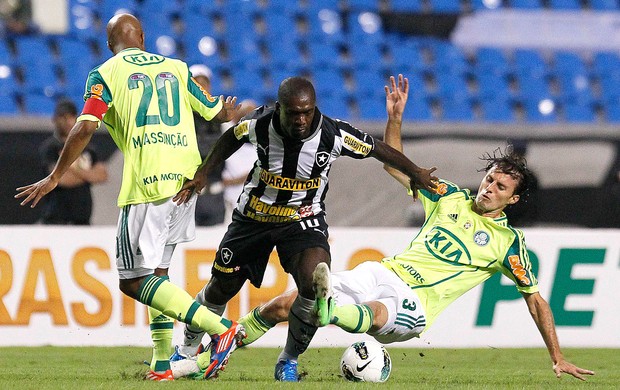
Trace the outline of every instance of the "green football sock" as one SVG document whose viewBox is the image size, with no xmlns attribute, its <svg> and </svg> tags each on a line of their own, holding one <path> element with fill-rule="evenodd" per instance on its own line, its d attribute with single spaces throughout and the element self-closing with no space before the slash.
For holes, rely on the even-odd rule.
<svg viewBox="0 0 620 390">
<path fill-rule="evenodd" d="M 266 332 L 274 326 L 262 317 L 259 312 L 259 307 L 257 307 L 251 311 L 237 321 L 244 326 L 247 336 L 243 341 L 243 346 L 248 345 L 255 341 L 259 338 L 263 336 Z"/>
<path fill-rule="evenodd" d="M 225 319 L 213 313 L 198 303 L 185 291 L 177 286 L 154 275 L 150 275 L 144 279 L 138 290 L 138 301 L 160 311 L 164 314 L 170 317 L 199 328 L 211 335 L 224 333 L 233 323 L 229 320 Z"/>
<path fill-rule="evenodd" d="M 174 321 L 173 319 L 165 315 L 160 311 L 149 306 L 148 310 L 151 335 L 153 346 L 153 354 L 150 367 L 152 371 L 160 372 L 164 372 L 170 368 L 169 358 L 172 353 L 172 344 Z"/>
<path fill-rule="evenodd" d="M 331 322 L 346 331 L 352 333 L 365 333 L 370 329 L 373 323 L 374 314 L 369 306 L 361 304 L 348 304 L 350 305 L 336 306 L 334 310 L 334 316 Z"/>
</svg>

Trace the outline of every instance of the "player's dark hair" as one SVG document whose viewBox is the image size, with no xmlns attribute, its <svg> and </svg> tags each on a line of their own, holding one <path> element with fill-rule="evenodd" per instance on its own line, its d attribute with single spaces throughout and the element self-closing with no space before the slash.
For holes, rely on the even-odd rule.
<svg viewBox="0 0 620 390">
<path fill-rule="evenodd" d="M 520 196 L 520 201 L 526 201 L 529 195 L 529 191 L 534 180 L 533 173 L 528 169 L 526 160 L 523 154 L 515 152 L 513 145 L 509 144 L 503 152 L 500 148 L 495 149 L 492 153 L 485 153 L 480 159 L 486 162 L 485 167 L 478 171 L 487 172 L 494 167 L 501 172 L 509 175 L 518 182 L 515 190 L 515 194 Z"/>
<path fill-rule="evenodd" d="M 285 104 L 290 101 L 293 96 L 308 95 L 316 102 L 316 96 L 314 87 L 310 81 L 302 77 L 295 76 L 297 77 L 290 77 L 282 81 L 278 89 L 278 100 L 281 104 Z"/>
<path fill-rule="evenodd" d="M 60 116 L 68 114 L 71 115 L 76 116 L 77 114 L 77 108 L 75 104 L 70 100 L 66 99 L 60 99 L 56 104 L 54 111 L 54 116 Z"/>
</svg>

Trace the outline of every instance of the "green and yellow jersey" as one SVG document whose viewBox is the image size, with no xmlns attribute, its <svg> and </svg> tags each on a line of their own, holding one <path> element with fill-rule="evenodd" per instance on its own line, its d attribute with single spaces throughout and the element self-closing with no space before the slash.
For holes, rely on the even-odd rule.
<svg viewBox="0 0 620 390">
<path fill-rule="evenodd" d="M 463 294 L 486 280 L 499 271 L 515 282 L 518 292 L 533 293 L 538 291 L 537 280 L 532 271 L 522 232 L 508 225 L 505 213 L 497 218 L 484 217 L 472 211 L 474 200 L 471 196 L 469 190 L 462 190 L 452 183 L 441 179 L 436 192 L 417 191 L 425 211 L 426 219 L 419 232 L 406 250 L 400 254 L 381 260 L 384 266 L 392 270 L 418 294 L 426 312 L 427 329 L 447 306 Z"/>
<path fill-rule="evenodd" d="M 175 195 L 181 188 L 185 179 L 192 179 L 201 161 L 196 138 L 192 111 L 196 111 L 209 121 L 223 108 L 220 99 L 212 97 L 193 80 L 186 64 L 182 61 L 146 52 L 136 48 L 131 48 L 122 51 L 90 72 L 86 85 L 86 107 L 78 120 L 98 120 L 103 116 L 103 120 L 114 141 L 124 155 L 123 179 L 118 199 L 118 206 L 153 202 Z"/>
</svg>

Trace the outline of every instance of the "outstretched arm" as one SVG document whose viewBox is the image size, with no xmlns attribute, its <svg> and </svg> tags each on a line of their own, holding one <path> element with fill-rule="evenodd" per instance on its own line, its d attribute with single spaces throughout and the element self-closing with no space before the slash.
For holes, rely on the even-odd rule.
<svg viewBox="0 0 620 390">
<path fill-rule="evenodd" d="M 17 188 L 18 193 L 14 198 L 26 198 L 20 203 L 23 206 L 31 202 L 31 208 L 35 207 L 43 196 L 52 191 L 58 184 L 61 178 L 75 160 L 80 156 L 92 137 L 98 126 L 98 121 L 83 120 L 76 123 L 71 130 L 55 166 L 50 174 L 46 177 L 38 182 L 25 186 Z"/>
<path fill-rule="evenodd" d="M 398 181 L 407 188 L 411 188 L 416 196 L 416 189 L 423 189 L 432 190 L 436 185 L 432 182 L 438 179 L 431 174 L 436 168 L 427 169 L 421 168 L 414 164 L 406 157 L 402 153 L 401 132 L 402 118 L 408 97 L 409 87 L 408 79 L 399 74 L 398 77 L 398 86 L 393 76 L 390 77 L 391 87 L 385 86 L 386 100 L 386 108 L 388 115 L 388 119 L 384 135 L 384 142 L 377 141 L 373 152 L 375 157 L 384 163 L 384 169 Z"/>
<path fill-rule="evenodd" d="M 563 372 L 569 374 L 581 380 L 585 380 L 584 375 L 594 375 L 593 371 L 580 368 L 565 360 L 561 352 L 557 336 L 552 312 L 548 304 L 539 293 L 535 293 L 531 294 L 523 293 L 523 296 L 527 304 L 529 311 L 541 334 L 549 352 L 553 365 L 553 369 L 558 379 Z"/>
<path fill-rule="evenodd" d="M 182 188 L 172 200 L 180 204 L 187 202 L 194 193 L 198 193 L 207 185 L 207 178 L 209 174 L 213 169 L 221 164 L 242 146 L 243 141 L 238 140 L 234 134 L 235 127 L 231 127 L 219 138 L 197 171 L 193 179 L 185 182 Z"/>
</svg>

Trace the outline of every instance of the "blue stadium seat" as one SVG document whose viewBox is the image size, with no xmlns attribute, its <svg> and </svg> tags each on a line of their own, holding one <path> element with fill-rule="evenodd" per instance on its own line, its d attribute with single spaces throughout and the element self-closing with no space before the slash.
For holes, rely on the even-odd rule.
<svg viewBox="0 0 620 390">
<path fill-rule="evenodd" d="M 352 68 L 373 69 L 377 70 L 386 68 L 387 63 L 383 48 L 381 44 L 373 43 L 362 44 L 353 41 L 348 47 L 352 62 Z"/>
<path fill-rule="evenodd" d="M 357 103 L 359 108 L 360 118 L 367 120 L 385 120 L 386 116 L 385 99 L 379 96 L 370 96 L 361 97 L 358 95 Z"/>
<path fill-rule="evenodd" d="M 607 121 L 611 123 L 620 123 L 620 99 L 615 99 L 617 100 L 609 102 L 605 105 L 606 117 Z"/>
<path fill-rule="evenodd" d="M 509 70 L 510 66 L 508 59 L 502 50 L 503 49 L 488 47 L 478 48 L 475 56 L 476 58 L 475 67 L 485 72 L 489 72 L 504 76 Z M 481 74 L 481 71 L 476 73 Z"/>
<path fill-rule="evenodd" d="M 105 0 L 100 4 L 99 10 L 100 16 L 104 26 L 107 24 L 108 20 L 118 13 L 130 13 L 136 15 L 140 8 L 135 0 Z M 105 36 L 105 30 L 104 33 Z"/>
<path fill-rule="evenodd" d="M 555 75 L 561 89 L 561 93 L 564 98 L 575 100 L 578 99 L 582 102 L 592 102 L 593 96 L 589 78 L 587 73 L 583 74 L 559 73 Z"/>
<path fill-rule="evenodd" d="M 590 0 L 589 2 L 590 6 L 593 10 L 604 11 L 617 11 L 619 7 L 618 2 L 617 0 Z"/>
<path fill-rule="evenodd" d="M 392 66 L 393 72 L 406 74 L 410 72 L 418 72 L 426 70 L 429 68 L 425 61 L 420 49 L 418 45 L 396 44 L 390 47 L 390 49 L 392 60 Z"/>
<path fill-rule="evenodd" d="M 471 0 L 471 6 L 474 11 L 484 10 L 503 9 L 504 5 L 503 7 L 502 1 L 499 0 L 495 2 L 491 2 L 484 0 Z"/>
<path fill-rule="evenodd" d="M 99 34 L 98 29 L 94 27 L 97 26 L 97 17 L 99 5 L 95 0 L 70 0 L 68 6 L 69 6 L 68 23 L 68 33 L 73 37 L 84 40 L 93 39 Z"/>
<path fill-rule="evenodd" d="M 3 105 L 5 100 L 12 100 L 14 95 L 18 92 L 18 86 L 17 81 L 13 72 L 11 68 L 6 65 L 0 65 L 0 97 Z"/>
<path fill-rule="evenodd" d="M 379 12 L 379 6 L 380 0 L 346 0 L 345 4 L 346 4 L 347 9 L 354 11 L 366 11 Z"/>
<path fill-rule="evenodd" d="M 516 74 L 526 74 L 540 76 L 546 75 L 547 71 L 547 65 L 541 54 L 537 50 L 523 49 L 518 49 L 513 52 L 513 69 Z"/>
<path fill-rule="evenodd" d="M 592 63 L 591 73 L 596 76 L 600 78 L 608 77 L 611 75 L 616 75 L 620 78 L 620 56 L 613 52 L 599 52 L 594 55 Z"/>
<path fill-rule="evenodd" d="M 392 11 L 398 12 L 417 13 L 423 11 L 422 0 L 390 0 L 390 7 Z"/>
<path fill-rule="evenodd" d="M 609 76 L 607 77 L 603 77 L 600 79 L 601 95 L 602 100 L 606 102 L 611 102 L 620 99 L 620 77 L 613 77 Z"/>
<path fill-rule="evenodd" d="M 316 90 L 317 96 L 341 96 L 344 89 L 344 79 L 341 73 L 337 70 L 330 68 L 314 68 L 312 72 L 312 80 Z"/>
<path fill-rule="evenodd" d="M 380 15 L 373 12 L 363 12 L 361 13 L 354 13 L 348 16 L 347 22 L 350 41 L 357 44 L 374 43 L 383 44 L 386 40 Z"/>
<path fill-rule="evenodd" d="M 181 5 L 178 0 L 141 0 L 139 11 L 139 15 L 142 21 L 149 19 L 154 16 L 164 16 L 168 18 L 173 16 L 177 14 L 181 9 Z"/>
<path fill-rule="evenodd" d="M 355 88 L 354 88 L 356 96 L 360 99 L 366 96 L 372 96 L 372 97 L 385 95 L 383 87 L 388 84 L 389 80 L 379 71 L 368 69 L 354 69 L 353 78 L 355 82 Z"/>
<path fill-rule="evenodd" d="M 554 56 L 554 64 L 553 69 L 557 72 L 561 73 L 580 74 L 587 74 L 588 72 L 587 67 L 584 62 L 578 54 L 571 52 L 556 52 Z"/>
<path fill-rule="evenodd" d="M 542 6 L 540 0 L 510 0 L 510 5 L 512 8 L 525 9 L 538 9 L 542 8 Z"/>
<path fill-rule="evenodd" d="M 23 66 L 29 66 L 35 64 L 44 64 L 48 66 L 53 66 L 54 61 L 52 51 L 46 36 L 20 36 L 15 39 L 15 44 L 17 55 L 17 61 Z"/>
<path fill-rule="evenodd" d="M 471 103 L 468 99 L 441 99 L 442 113 L 442 117 L 444 121 L 459 122 L 469 122 L 475 120 Z"/>
<path fill-rule="evenodd" d="M 459 48 L 449 43 L 441 41 L 429 40 L 428 48 L 433 53 L 434 63 L 434 67 L 436 71 L 449 71 L 452 73 L 459 73 L 469 70 L 469 66 L 463 53 Z"/>
<path fill-rule="evenodd" d="M 270 58 L 271 58 L 271 68 L 277 69 L 285 67 L 293 66 L 302 62 L 303 56 L 298 44 L 294 42 L 269 39 L 266 43 Z"/>
<path fill-rule="evenodd" d="M 56 96 L 61 93 L 63 93 L 63 89 L 59 79 L 54 69 L 46 64 L 33 64 L 28 66 L 27 71 L 24 72 L 24 79 L 23 90 L 28 93 L 32 93 L 50 96 Z"/>
<path fill-rule="evenodd" d="M 459 1 L 449 0 L 430 0 L 431 8 L 434 13 L 438 13 L 445 14 L 443 13 L 453 14 L 457 14 L 461 12 L 461 7 Z"/>
<path fill-rule="evenodd" d="M 580 10 L 581 8 L 581 4 L 579 0 L 549 0 L 549 4 L 550 8 L 557 10 Z"/>
<path fill-rule="evenodd" d="M 20 113 L 19 108 L 13 96 L 2 96 L 0 95 L 2 97 L 2 101 L 0 104 L 0 115 L 16 115 Z M 1 86 L 1 81 L 0 84 Z"/>
<path fill-rule="evenodd" d="M 568 122 L 595 122 L 596 118 L 592 105 L 588 105 L 571 102 L 567 102 L 563 105 L 564 119 Z"/>
<path fill-rule="evenodd" d="M 531 98 L 536 99 L 540 99 L 551 96 L 550 88 L 546 78 L 527 74 L 523 74 L 518 77 L 517 81 L 519 85 L 519 94 L 521 97 L 526 99 Z"/>
<path fill-rule="evenodd" d="M 416 98 L 415 96 L 411 96 L 407 105 L 407 107 L 403 115 L 403 119 L 410 121 L 429 121 L 433 120 L 432 110 L 428 101 L 426 98 Z"/>
<path fill-rule="evenodd" d="M 308 40 L 317 40 L 324 43 L 339 44 L 345 42 L 345 37 L 343 29 L 343 21 L 340 13 L 333 9 L 323 8 L 325 9 L 312 9 L 307 16 L 309 29 L 308 34 L 309 32 Z"/>
<path fill-rule="evenodd" d="M 464 75 L 460 74 L 441 72 L 436 72 L 434 75 L 437 85 L 437 93 L 440 99 L 452 99 L 463 100 L 469 97 L 468 87 Z"/>
<path fill-rule="evenodd" d="M 50 97 L 44 95 L 34 94 L 27 94 L 23 96 L 24 102 L 25 110 L 27 114 L 38 115 L 46 115 L 51 116 L 53 113 L 55 105 L 54 99 Z"/>
<path fill-rule="evenodd" d="M 319 108 L 323 114 L 333 118 L 343 119 L 345 120 L 349 119 L 351 115 L 346 97 L 340 96 L 317 96 L 317 104 Z"/>
<path fill-rule="evenodd" d="M 515 121 L 515 117 L 513 112 L 512 103 L 510 99 L 506 98 L 495 98 L 491 99 L 482 99 L 480 102 L 482 108 L 484 120 L 491 122 L 496 122 L 509 123 Z"/>
<path fill-rule="evenodd" d="M 512 95 L 507 77 L 503 75 L 479 69 L 476 69 L 474 76 L 478 85 L 478 91 L 477 95 L 482 99 L 508 98 Z"/>
<path fill-rule="evenodd" d="M 314 68 L 335 67 L 341 67 L 346 65 L 346 62 L 342 56 L 337 46 L 328 43 L 314 42 L 312 41 L 308 43 L 308 49 L 310 57 L 310 66 Z"/>
<path fill-rule="evenodd" d="M 526 121 L 536 123 L 552 123 L 557 122 L 558 118 L 557 114 L 558 110 L 557 106 L 553 100 L 552 101 L 554 107 L 548 112 L 544 112 L 540 110 L 545 108 L 545 105 L 542 99 L 537 99 L 531 98 L 522 102 L 526 115 Z"/>
</svg>

